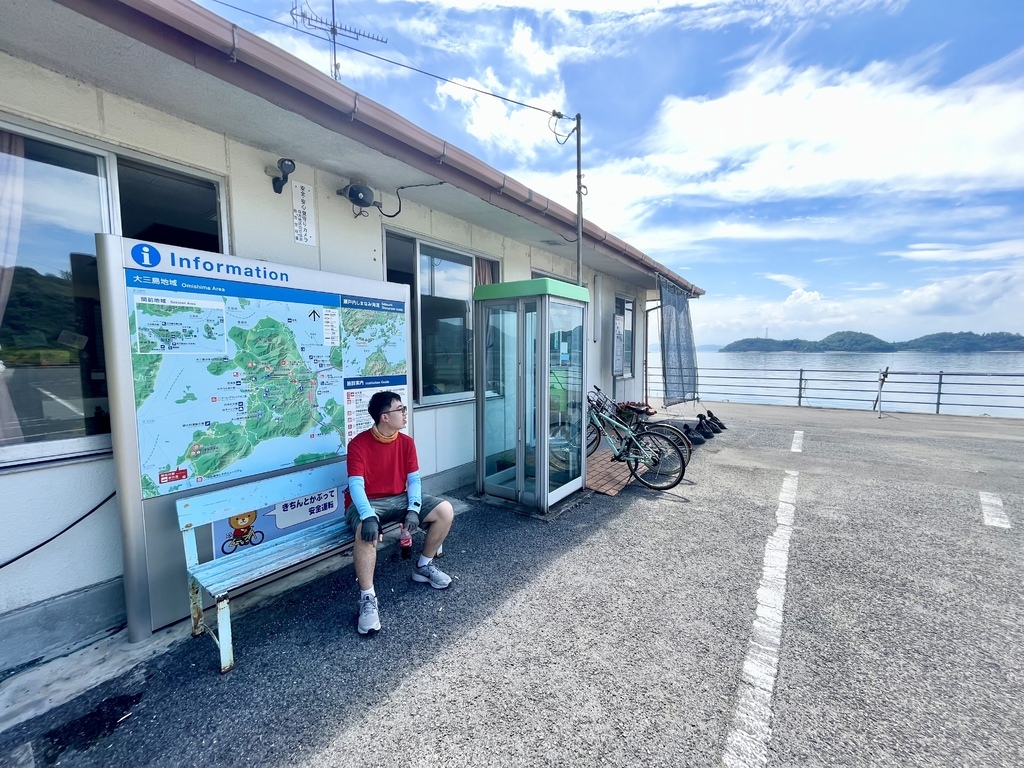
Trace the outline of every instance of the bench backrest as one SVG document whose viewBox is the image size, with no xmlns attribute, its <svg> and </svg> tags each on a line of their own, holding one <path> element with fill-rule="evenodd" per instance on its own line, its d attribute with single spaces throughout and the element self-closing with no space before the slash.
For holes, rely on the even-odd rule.
<svg viewBox="0 0 1024 768">
<path fill-rule="evenodd" d="M 332 488 L 346 488 L 347 478 L 343 464 L 336 463 L 307 470 L 294 472 L 255 482 L 219 489 L 181 499 L 175 502 L 179 525 L 184 538 L 187 564 L 191 567 L 198 562 L 194 531 L 198 527 L 242 513 L 248 510 L 257 510 L 306 495 Z"/>
</svg>

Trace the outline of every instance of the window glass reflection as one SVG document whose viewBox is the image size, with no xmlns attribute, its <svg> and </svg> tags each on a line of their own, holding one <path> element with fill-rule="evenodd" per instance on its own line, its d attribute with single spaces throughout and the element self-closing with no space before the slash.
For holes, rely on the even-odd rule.
<svg viewBox="0 0 1024 768">
<path fill-rule="evenodd" d="M 94 234 L 107 231 L 102 159 L 94 155 L 0 130 L 0 445 L 109 433 L 109 423 Z"/>
</svg>

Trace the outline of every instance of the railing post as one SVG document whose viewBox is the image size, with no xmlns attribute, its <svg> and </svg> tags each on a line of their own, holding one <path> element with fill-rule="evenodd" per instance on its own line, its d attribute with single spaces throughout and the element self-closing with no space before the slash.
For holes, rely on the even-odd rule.
<svg viewBox="0 0 1024 768">
<path fill-rule="evenodd" d="M 802 405 L 802 399 L 803 377 L 803 371 L 802 367 L 799 371 L 798 394 L 798 407 Z"/>
<path fill-rule="evenodd" d="M 888 366 L 885 371 L 879 373 L 878 390 L 876 401 L 878 412 L 878 418 L 882 419 L 882 390 L 888 371 Z"/>
<path fill-rule="evenodd" d="M 936 401 L 936 408 L 935 413 L 939 414 L 940 412 L 941 394 L 943 378 L 943 371 L 940 370 L 938 374 L 937 396 Z"/>
</svg>

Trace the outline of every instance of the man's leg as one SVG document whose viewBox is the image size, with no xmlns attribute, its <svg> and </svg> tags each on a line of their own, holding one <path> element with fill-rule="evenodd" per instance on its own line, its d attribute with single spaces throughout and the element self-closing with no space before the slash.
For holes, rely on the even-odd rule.
<svg viewBox="0 0 1024 768">
<path fill-rule="evenodd" d="M 376 558 L 377 541 L 367 542 L 361 538 L 362 522 L 356 526 L 353 554 L 356 576 L 361 590 L 368 590 L 373 589 Z"/>
<path fill-rule="evenodd" d="M 430 523 L 426 536 L 422 552 L 425 557 L 432 558 L 436 555 L 438 549 L 444 541 L 451 529 L 454 513 L 453 507 L 449 501 L 444 500 L 437 505 L 424 517 L 422 523 Z"/>
<path fill-rule="evenodd" d="M 420 559 L 417 565 L 413 570 L 412 579 L 417 582 L 426 583 L 436 589 L 446 589 L 450 584 L 452 579 L 433 564 L 432 560 L 451 529 L 454 512 L 452 505 L 446 500 L 440 500 L 423 519 L 423 523 L 428 525 L 426 538 Z"/>
<path fill-rule="evenodd" d="M 359 603 L 359 616 L 357 628 L 360 635 L 374 634 L 381 629 L 377 601 L 374 590 L 373 583 L 375 569 L 377 541 L 366 542 L 361 539 L 362 525 L 361 521 L 355 528 L 355 540 L 353 546 L 353 556 L 356 574 L 361 591 Z"/>
</svg>

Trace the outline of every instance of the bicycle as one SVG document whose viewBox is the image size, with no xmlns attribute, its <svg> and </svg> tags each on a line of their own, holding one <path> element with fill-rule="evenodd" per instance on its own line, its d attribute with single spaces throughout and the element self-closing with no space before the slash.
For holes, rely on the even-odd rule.
<svg viewBox="0 0 1024 768">
<path fill-rule="evenodd" d="M 589 442 L 592 426 L 598 435 L 598 444 L 602 435 L 606 439 L 613 455 L 611 460 L 625 462 L 632 476 L 645 486 L 657 490 L 668 490 L 679 484 L 685 474 L 685 463 L 682 452 L 673 440 L 663 434 L 645 429 L 635 431 L 614 416 L 606 412 L 598 394 L 588 392 L 588 401 L 591 406 L 588 410 L 588 456 L 592 453 Z"/>
<path fill-rule="evenodd" d="M 688 464 L 692 456 L 692 443 L 681 429 L 670 422 L 654 422 L 648 421 L 649 412 L 646 407 L 617 404 L 605 395 L 601 389 L 595 385 L 593 388 L 596 392 L 594 400 L 602 411 L 621 420 L 625 425 L 634 430 L 644 430 L 663 434 L 675 443 L 683 456 L 684 464 Z M 587 444 L 588 456 L 593 453 L 600 441 L 600 433 L 596 437 L 591 445 L 589 430 Z M 623 410 L 630 414 L 628 420 L 621 417 Z"/>
<path fill-rule="evenodd" d="M 233 533 L 227 534 L 226 540 L 222 543 L 221 548 L 222 553 L 226 555 L 232 553 L 237 547 L 249 545 L 258 545 L 264 540 L 265 536 L 263 531 L 249 528 L 242 536 L 235 537 Z"/>
</svg>

